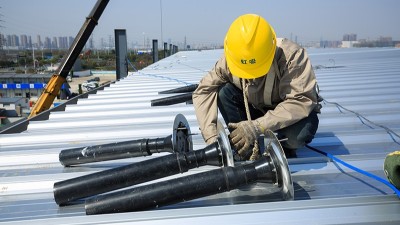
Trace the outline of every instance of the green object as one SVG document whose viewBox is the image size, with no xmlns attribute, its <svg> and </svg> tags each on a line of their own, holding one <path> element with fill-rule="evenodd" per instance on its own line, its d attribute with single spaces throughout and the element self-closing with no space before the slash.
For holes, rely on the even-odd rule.
<svg viewBox="0 0 400 225">
<path fill-rule="evenodd" d="M 389 181 L 398 189 L 400 189 L 400 151 L 396 151 L 387 155 L 384 162 L 384 171 Z"/>
</svg>

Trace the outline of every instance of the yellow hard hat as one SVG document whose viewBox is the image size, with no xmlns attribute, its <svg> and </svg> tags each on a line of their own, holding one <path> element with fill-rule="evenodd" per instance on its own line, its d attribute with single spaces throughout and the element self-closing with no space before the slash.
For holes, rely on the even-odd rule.
<svg viewBox="0 0 400 225">
<path fill-rule="evenodd" d="M 273 29 L 267 21 L 259 15 L 251 14 L 246 14 L 237 18 L 231 25 L 226 35 L 224 43 L 224 52 L 229 69 L 234 76 L 246 79 L 254 79 L 267 74 L 271 66 L 275 54 L 276 46 L 276 35 Z"/>
</svg>

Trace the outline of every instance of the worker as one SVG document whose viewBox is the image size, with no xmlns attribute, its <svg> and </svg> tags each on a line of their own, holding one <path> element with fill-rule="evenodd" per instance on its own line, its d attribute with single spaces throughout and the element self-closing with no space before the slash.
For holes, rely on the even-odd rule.
<svg viewBox="0 0 400 225">
<path fill-rule="evenodd" d="M 270 130 L 276 133 L 278 138 L 286 140 L 281 143 L 287 157 L 298 157 L 295 150 L 312 141 L 317 130 L 319 121 L 317 114 L 321 110 L 318 102 L 317 83 L 309 58 L 304 48 L 287 39 L 277 39 L 274 30 L 266 20 L 259 15 L 251 14 L 246 14 L 237 18 L 231 25 L 225 36 L 224 45 L 224 53 L 214 66 L 201 80 L 197 88 L 193 93 L 193 103 L 202 135 L 207 144 L 215 142 L 217 135 L 217 122 L 218 108 L 230 131 L 229 138 L 232 146 L 243 160 L 256 160 L 259 149 L 256 150 L 258 139 L 265 131 Z"/>
</svg>

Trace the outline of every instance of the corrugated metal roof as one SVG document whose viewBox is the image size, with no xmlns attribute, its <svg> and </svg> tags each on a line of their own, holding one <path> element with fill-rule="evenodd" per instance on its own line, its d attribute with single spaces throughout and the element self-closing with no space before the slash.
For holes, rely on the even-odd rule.
<svg viewBox="0 0 400 225">
<path fill-rule="evenodd" d="M 398 224 L 400 220 L 400 202 L 392 190 L 384 184 L 341 166 L 304 147 L 298 151 L 298 158 L 289 160 L 295 191 L 295 201 L 280 201 L 275 197 L 267 195 L 268 191 L 263 184 L 257 184 L 237 190 L 173 205 L 150 211 L 92 216 L 86 216 L 83 204 L 60 207 L 55 203 L 52 190 L 55 182 L 159 156 L 110 161 L 67 168 L 62 167 L 58 160 L 59 151 L 68 148 L 150 137 L 164 137 L 172 133 L 172 126 L 175 115 L 180 113 L 186 116 L 193 134 L 194 149 L 204 148 L 205 144 L 198 132 L 198 126 L 192 105 L 181 104 L 170 106 L 151 107 L 150 100 L 171 95 L 158 95 L 160 91 L 197 83 L 222 54 L 222 50 L 180 52 L 156 63 L 91 95 L 86 99 L 80 99 L 76 105 L 67 105 L 64 112 L 52 112 L 46 121 L 30 121 L 27 131 L 17 134 L 0 134 L 0 223 L 22 224 L 29 220 L 29 224 L 72 224 L 129 223 L 152 224 L 181 223 L 202 224 L 206 223 L 253 224 L 287 224 L 294 223 L 337 224 L 360 223 Z M 399 138 L 378 125 L 384 126 L 399 134 L 400 128 L 400 90 L 397 86 L 400 82 L 400 49 L 307 49 L 315 68 L 322 96 L 325 100 L 320 118 L 320 126 L 312 145 L 364 170 L 384 178 L 383 163 L 386 154 L 399 149 Z M 215 168 L 207 165 L 176 177 L 182 176 Z M 355 113 L 359 113 L 376 124 L 372 124 Z M 339 103 L 344 109 L 333 103 Z"/>
</svg>

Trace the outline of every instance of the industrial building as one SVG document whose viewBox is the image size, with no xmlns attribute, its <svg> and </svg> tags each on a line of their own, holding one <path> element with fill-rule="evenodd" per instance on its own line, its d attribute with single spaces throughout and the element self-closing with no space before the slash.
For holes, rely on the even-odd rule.
<svg viewBox="0 0 400 225">
<path fill-rule="evenodd" d="M 17 97 L 32 98 L 36 97 L 36 98 L 40 96 L 46 84 L 49 80 L 52 74 L 2 74 L 0 77 L 0 84 L 1 82 L 0 91 L 0 97 Z"/>
</svg>

